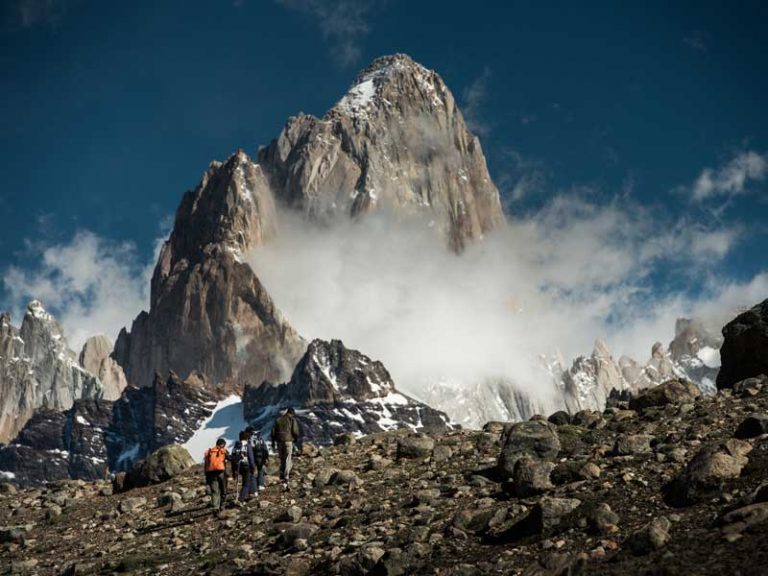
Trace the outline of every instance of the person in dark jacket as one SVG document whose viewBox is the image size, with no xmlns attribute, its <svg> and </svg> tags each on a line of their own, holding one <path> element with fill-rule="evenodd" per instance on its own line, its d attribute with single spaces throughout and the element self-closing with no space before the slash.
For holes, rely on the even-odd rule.
<svg viewBox="0 0 768 576">
<path fill-rule="evenodd" d="M 265 487 L 265 470 L 269 456 L 269 451 L 261 433 L 252 426 L 248 426 L 245 431 L 248 435 L 253 452 L 256 471 L 252 477 L 249 492 L 251 495 L 256 494 Z"/>
<path fill-rule="evenodd" d="M 280 460 L 280 479 L 288 491 L 288 483 L 292 466 L 292 459 L 293 443 L 299 441 L 301 434 L 300 428 L 298 422 L 295 417 L 295 412 L 293 408 L 289 408 L 276 420 L 271 433 L 271 440 L 273 451 L 276 447 Z"/>
<path fill-rule="evenodd" d="M 239 475 L 242 481 L 242 486 L 237 501 L 241 504 L 245 503 L 249 498 L 252 478 L 255 470 L 255 464 L 253 450 L 247 432 L 243 431 L 239 433 L 239 439 L 234 445 L 232 457 L 237 464 L 237 475 Z"/>
</svg>

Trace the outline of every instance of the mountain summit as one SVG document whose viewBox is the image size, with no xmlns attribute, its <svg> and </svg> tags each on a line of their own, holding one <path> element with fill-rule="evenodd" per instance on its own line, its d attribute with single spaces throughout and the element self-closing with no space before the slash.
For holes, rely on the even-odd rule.
<svg viewBox="0 0 768 576">
<path fill-rule="evenodd" d="M 138 386 L 150 386 L 156 370 L 164 374 L 171 369 L 183 377 L 196 369 L 207 375 L 211 383 L 229 383 L 239 391 L 246 385 L 287 380 L 307 345 L 283 316 L 243 256 L 249 250 L 273 239 L 278 234 L 277 215 L 278 207 L 300 211 L 313 220 L 328 222 L 335 217 L 358 217 L 381 206 L 407 213 L 422 213 L 444 231 L 449 247 L 457 252 L 504 221 L 499 194 L 489 175 L 478 139 L 469 132 L 451 94 L 440 77 L 403 54 L 379 58 L 359 74 L 353 86 L 322 119 L 304 115 L 290 118 L 278 138 L 260 151 L 258 165 L 240 150 L 223 163 L 213 162 L 196 188 L 186 193 L 178 209 L 172 233 L 162 249 L 152 278 L 150 310 L 136 317 L 130 331 L 121 331 L 113 355 L 124 370 L 129 383 Z"/>
<path fill-rule="evenodd" d="M 277 196 L 289 206 L 300 209 L 313 218 L 326 219 L 338 214 L 356 216 L 381 206 L 410 211 L 424 211 L 439 222 L 447 235 L 452 249 L 460 252 L 467 242 L 478 239 L 504 221 L 499 194 L 488 173 L 479 140 L 470 133 L 450 91 L 438 74 L 422 66 L 403 54 L 378 58 L 358 75 L 352 87 L 321 119 L 306 114 L 290 118 L 279 137 L 260 153 L 259 160 L 269 174 Z"/>
</svg>

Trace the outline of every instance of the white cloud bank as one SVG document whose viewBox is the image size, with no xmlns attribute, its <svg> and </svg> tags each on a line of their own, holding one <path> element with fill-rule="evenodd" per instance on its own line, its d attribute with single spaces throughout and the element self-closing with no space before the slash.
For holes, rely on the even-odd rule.
<svg viewBox="0 0 768 576">
<path fill-rule="evenodd" d="M 383 361 L 404 391 L 419 397 L 424 386 L 440 380 L 473 384 L 492 378 L 503 378 L 545 402 L 552 389 L 540 370 L 539 355 L 560 351 L 567 360 L 590 351 L 595 337 L 604 336 L 616 357 L 624 353 L 645 361 L 655 340 L 671 341 L 676 317 L 700 317 L 719 327 L 736 308 L 762 301 L 768 294 L 768 270 L 743 283 L 723 279 L 718 270 L 740 237 L 738 228 L 708 228 L 686 220 L 672 221 L 621 198 L 600 206 L 573 194 L 556 196 L 542 210 L 526 218 L 512 218 L 509 225 L 474 244 L 458 257 L 447 251 L 443 236 L 422 220 L 399 217 L 383 212 L 353 221 L 343 219 L 332 226 L 315 227 L 295 215 L 281 214 L 279 238 L 250 255 L 253 267 L 291 323 L 306 337 L 341 338 L 346 344 Z M 66 244 L 32 247 L 26 265 L 5 269 L 4 281 L 17 322 L 29 298 L 39 298 L 60 320 L 75 351 L 89 335 L 103 333 L 113 337 L 148 305 L 149 279 L 155 262 L 142 262 L 133 244 L 112 242 L 84 230 Z"/>
<path fill-rule="evenodd" d="M 26 266 L 12 266 L 4 271 L 3 281 L 9 297 L 8 305 L 16 322 L 21 322 L 28 300 L 38 299 L 55 315 L 62 325 L 71 348 L 78 352 L 88 337 L 97 334 L 105 334 L 114 340 L 122 326 L 128 326 L 139 311 L 148 308 L 150 279 L 161 242 L 157 242 L 153 262 L 142 262 L 133 243 L 109 241 L 89 231 L 78 231 L 68 243 L 53 245 L 29 245 Z"/>
<path fill-rule="evenodd" d="M 595 337 L 604 335 L 616 356 L 625 353 L 645 361 L 655 340 L 671 341 L 676 317 L 707 314 L 720 323 L 733 308 L 756 302 L 768 294 L 768 274 L 762 274 L 746 285 L 719 280 L 715 272 L 739 236 L 735 229 L 710 230 L 685 221 L 669 223 L 636 206 L 613 203 L 602 207 L 569 196 L 559 196 L 530 218 L 517 219 L 457 257 L 446 250 L 443 238 L 419 220 L 403 220 L 381 212 L 357 221 L 341 221 L 330 227 L 317 227 L 283 214 L 279 239 L 251 253 L 250 263 L 287 317 L 304 337 L 341 338 L 346 344 L 383 361 L 403 390 L 418 397 L 420 388 L 437 379 L 470 383 L 502 376 L 534 396 L 545 396 L 552 390 L 539 368 L 539 356 L 560 350 L 567 359 L 590 351 Z M 654 275 L 662 269 L 670 270 L 679 284 L 700 288 L 696 297 L 680 292 L 656 292 Z"/>
</svg>

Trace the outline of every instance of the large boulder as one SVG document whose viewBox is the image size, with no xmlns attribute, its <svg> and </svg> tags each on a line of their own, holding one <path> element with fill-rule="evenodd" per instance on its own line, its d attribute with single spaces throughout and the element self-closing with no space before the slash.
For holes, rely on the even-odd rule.
<svg viewBox="0 0 768 576">
<path fill-rule="evenodd" d="M 519 459 L 527 457 L 550 461 L 556 458 L 561 446 L 556 430 L 556 426 L 544 420 L 534 420 L 514 424 L 505 429 L 503 436 L 502 449 L 498 461 L 498 472 L 507 479 L 514 475 L 515 466 Z"/>
<path fill-rule="evenodd" d="M 736 317 L 723 328 L 724 341 L 720 350 L 721 360 L 721 366 L 717 378 L 717 389 L 732 388 L 734 384 L 744 379 L 768 373 L 768 298 L 761 303 Z"/>
<path fill-rule="evenodd" d="M 159 449 L 144 460 L 137 462 L 127 475 L 125 488 L 139 487 L 166 481 L 176 476 L 185 470 L 195 465 L 195 461 L 184 447 L 176 444 L 172 444 Z"/>
<path fill-rule="evenodd" d="M 753 447 L 746 441 L 732 439 L 721 443 L 716 442 L 706 445 L 694 456 L 680 475 L 667 485 L 665 497 L 667 503 L 673 506 L 683 506 L 704 500 L 708 497 L 719 493 L 725 481 L 739 477 L 743 469 L 749 462 L 747 455 Z"/>
<path fill-rule="evenodd" d="M 683 379 L 673 379 L 654 387 L 643 390 L 640 394 L 630 400 L 630 409 L 635 410 L 643 410 L 647 408 L 663 406 L 670 404 L 679 404 L 691 402 L 701 395 L 700 389 L 691 382 Z"/>
</svg>

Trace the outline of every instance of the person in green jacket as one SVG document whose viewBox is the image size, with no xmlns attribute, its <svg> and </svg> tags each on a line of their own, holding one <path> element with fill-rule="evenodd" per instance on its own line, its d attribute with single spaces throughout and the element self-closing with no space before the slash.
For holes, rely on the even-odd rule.
<svg viewBox="0 0 768 576">
<path fill-rule="evenodd" d="M 282 415 L 277 418 L 271 432 L 271 442 L 273 450 L 277 450 L 280 461 L 280 478 L 286 490 L 290 490 L 288 483 L 292 466 L 292 454 L 294 442 L 299 441 L 301 433 L 297 419 L 295 417 L 295 410 L 291 407 L 286 410 Z"/>
</svg>

